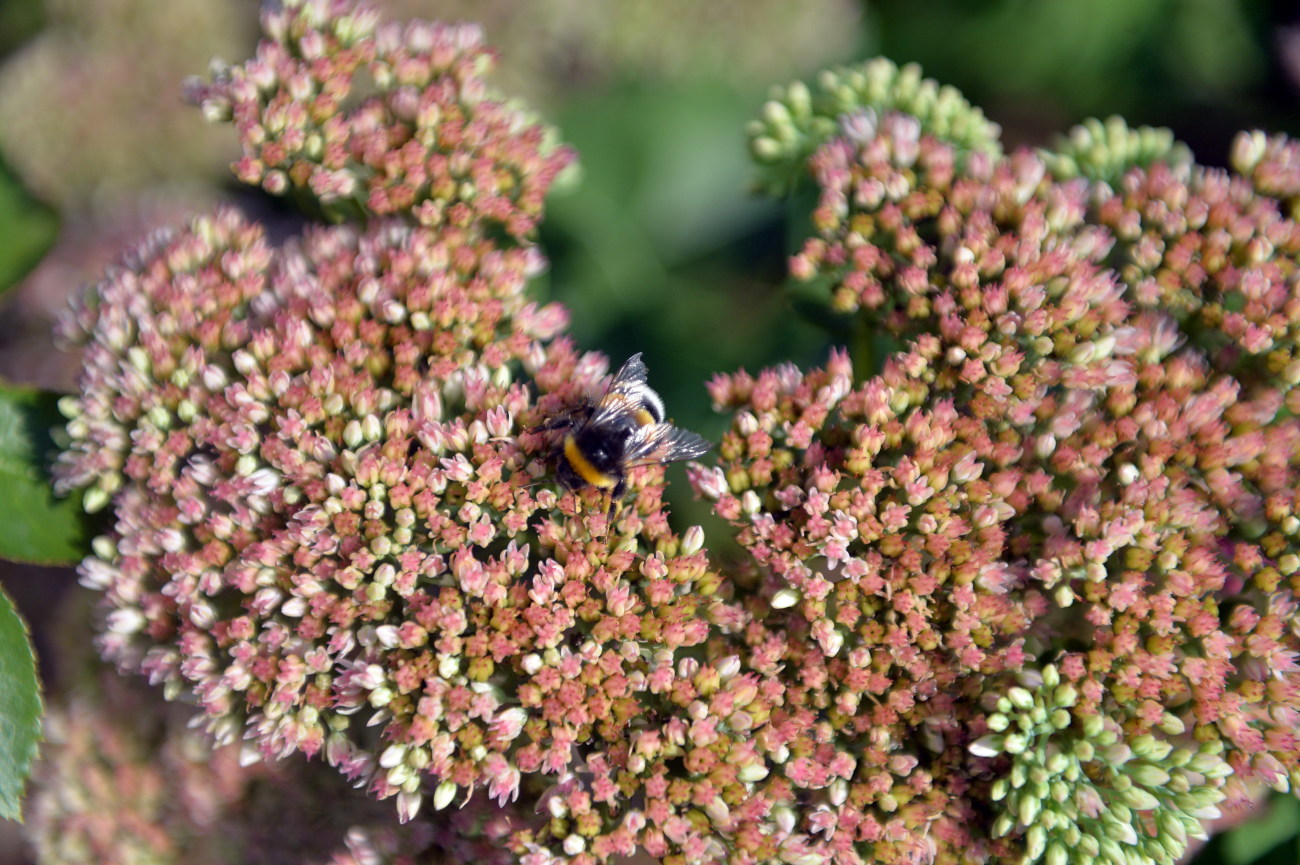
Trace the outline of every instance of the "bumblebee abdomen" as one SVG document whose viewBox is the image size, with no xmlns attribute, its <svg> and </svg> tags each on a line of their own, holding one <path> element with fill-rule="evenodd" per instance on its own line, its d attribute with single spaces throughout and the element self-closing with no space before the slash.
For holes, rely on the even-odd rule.
<svg viewBox="0 0 1300 865">
<path fill-rule="evenodd" d="M 571 433 L 565 436 L 563 447 L 564 462 L 573 475 L 583 483 L 602 489 L 614 488 L 619 480 L 616 469 L 617 462 L 611 460 L 602 448 L 583 447 L 577 435 Z"/>
</svg>

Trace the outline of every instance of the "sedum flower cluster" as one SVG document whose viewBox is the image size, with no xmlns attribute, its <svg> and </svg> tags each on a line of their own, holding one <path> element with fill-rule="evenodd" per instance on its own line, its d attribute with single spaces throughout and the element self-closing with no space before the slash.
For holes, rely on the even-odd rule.
<svg viewBox="0 0 1300 865">
<path fill-rule="evenodd" d="M 492 93 L 483 77 L 494 61 L 476 25 L 380 22 L 376 9 L 339 0 L 269 7 L 261 17 L 266 34 L 253 59 L 233 68 L 216 63 L 213 82 L 189 81 L 188 95 L 212 122 L 232 122 L 243 146 L 243 157 L 232 167 L 238 179 L 277 195 L 295 193 L 314 203 L 333 219 L 400 216 L 430 227 L 491 223 L 518 238 L 536 227 L 546 190 L 571 158 L 566 150 L 552 146 L 548 129 Z"/>
<path fill-rule="evenodd" d="M 710 387 L 716 405 L 735 414 L 716 468 L 695 470 L 694 484 L 738 530 L 765 613 L 753 614 L 784 634 L 785 711 L 805 706 L 793 752 L 853 755 L 853 772 L 838 782 L 793 760 L 780 763 L 819 861 L 1069 862 L 1077 849 L 1102 862 L 1175 862 L 1223 806 L 1246 807 L 1261 784 L 1288 791 L 1300 781 L 1300 684 L 1295 501 L 1300 451 L 1295 337 L 1300 231 L 1284 198 L 1298 176 L 1288 141 L 1245 135 L 1237 147 L 1238 175 L 1176 161 L 1131 166 L 1115 183 L 1056 175 L 1030 151 L 995 159 L 930 133 L 914 115 L 863 111 L 845 115 L 807 165 L 820 191 L 813 236 L 790 262 L 794 277 L 825 286 L 831 306 L 898 344 L 877 374 L 858 377 L 845 353 L 807 374 L 790 366 L 718 377 Z M 1135 140 L 1121 136 L 1122 153 L 1094 161 L 1145 160 Z"/>
<path fill-rule="evenodd" d="M 612 525 L 596 494 L 559 496 L 543 475 L 549 443 L 534 427 L 602 387 L 607 361 L 560 340 L 566 313 L 530 302 L 523 289 L 546 263 L 529 238 L 537 201 L 570 153 L 546 147 L 541 128 L 499 104 L 477 101 L 473 120 L 438 101 L 482 89 L 475 79 L 427 75 L 477 45 L 462 27 L 367 28 L 369 12 L 305 1 L 268 11 L 259 59 L 223 73 L 204 103 L 229 90 L 235 102 L 272 56 L 286 90 L 265 104 L 288 107 L 294 62 L 332 82 L 358 56 L 382 56 L 397 72 L 396 103 L 427 104 L 420 139 L 432 143 L 396 174 L 369 173 L 398 132 L 391 124 L 347 170 L 370 183 L 369 207 L 387 180 L 445 166 L 459 182 L 422 184 L 397 219 L 376 205 L 368 226 L 315 227 L 279 246 L 243 214 L 225 208 L 146 241 L 74 306 L 60 335 L 85 353 L 79 394 L 65 400 L 69 442 L 56 470 L 62 490 L 82 490 L 88 510 L 108 509 L 112 527 L 81 566 L 82 582 L 102 592 L 106 611 L 98 644 L 106 658 L 199 705 L 217 743 L 242 742 L 242 758 L 321 757 L 410 821 L 426 800 L 449 815 L 429 822 L 435 851 L 489 861 L 554 856 L 601 861 L 672 833 L 684 804 L 664 786 L 681 752 L 672 747 L 683 712 L 702 693 L 718 699 L 741 687 L 709 660 L 705 642 L 741 620 L 721 597 L 697 528 L 680 537 L 669 528 L 656 466 L 638 470 Z M 320 104 L 308 121 L 351 141 L 389 108 Z M 233 113 L 249 151 L 290 150 L 304 126 L 247 123 L 240 107 Z M 626 752 L 634 727 L 648 739 L 635 761 Z M 658 793 L 636 793 L 650 816 L 627 805 L 634 789 L 657 785 Z M 488 833 L 488 852 L 462 846 Z M 312 166 L 309 142 L 292 164 Z"/>
<path fill-rule="evenodd" d="M 1080 694 L 1072 684 L 1062 683 L 1058 669 L 1050 664 L 1041 671 L 1027 670 L 1019 675 L 1020 683 L 995 701 L 996 713 L 988 716 L 989 729 L 999 730 L 970 745 L 973 753 L 990 758 L 1004 752 L 1013 757 L 1010 772 L 992 784 L 991 795 L 1003 808 L 991 830 L 996 837 L 1017 829 L 1025 834 L 1025 860 L 1063 863 L 1080 854 L 1090 861 L 1177 861 L 1185 851 L 1188 839 L 1206 837 L 1201 820 L 1215 816 L 1221 795 L 1214 783 L 1232 771 L 1219 756 L 1224 748 L 1221 740 L 1176 749 L 1163 738 L 1146 732 L 1127 743 L 1117 722 L 1098 714 L 1072 715 Z M 1186 726 L 1169 712 L 1159 726 L 1164 734 L 1181 735 Z"/>
<path fill-rule="evenodd" d="M 806 372 L 788 365 L 715 377 L 708 393 L 733 419 L 710 464 L 691 467 L 692 486 L 734 530 L 743 558 L 724 567 L 710 557 L 701 528 L 671 529 L 657 465 L 632 470 L 629 497 L 612 515 L 596 492 L 560 494 L 548 471 L 545 420 L 602 390 L 608 364 L 565 340 L 566 312 L 530 301 L 526 286 L 546 265 L 532 238 L 543 196 L 571 156 L 542 127 L 489 93 L 477 33 L 462 26 L 381 24 L 370 10 L 330 0 L 294 0 L 267 12 L 258 56 L 190 89 L 212 119 L 233 121 L 245 148 L 238 176 L 355 220 L 273 244 L 260 225 L 227 208 L 143 243 L 72 309 L 60 333 L 86 357 L 57 483 L 112 519 L 80 573 L 103 596 L 102 654 L 203 709 L 202 726 L 245 758 L 320 757 L 424 831 L 419 860 L 597 864 L 641 851 L 669 865 L 1068 861 L 1076 849 L 1101 862 L 1174 863 L 1222 807 L 1246 807 L 1262 784 L 1286 790 L 1300 782 L 1297 599 L 1300 588 L 1296 320 L 1300 231 L 1289 216 L 1299 174 L 1290 141 L 1246 135 L 1235 149 L 1236 174 L 1196 166 L 1159 133 L 1087 125 L 1057 162 L 1031 151 L 1002 156 L 996 129 L 954 92 L 881 60 L 783 90 L 751 133 L 768 188 L 812 180 L 820 190 L 813 235 L 791 262 L 792 276 L 825 288 L 827 304 L 896 349 L 874 370 L 857 346 Z"/>
<path fill-rule="evenodd" d="M 521 795 L 553 802 L 546 838 L 573 855 L 591 844 L 601 857 L 633 851 L 639 828 L 611 783 L 578 784 L 578 774 L 605 771 L 635 726 L 652 732 L 676 719 L 697 690 L 677 679 L 686 670 L 717 686 L 718 672 L 693 656 L 718 624 L 736 616 L 715 594 L 720 578 L 708 568 L 698 528 L 681 539 L 669 530 L 655 470 L 636 475 L 633 495 L 610 526 L 597 496 L 561 498 L 534 476 L 542 471 L 536 423 L 600 385 L 604 361 L 549 338 L 564 324 L 561 311 L 528 304 L 519 292 L 540 261 L 534 248 L 495 249 L 485 241 L 389 223 L 367 230 L 318 228 L 290 247 L 270 248 L 259 228 L 228 209 L 145 245 L 66 319 L 64 337 L 86 346 L 82 393 L 67 405 L 72 442 L 58 469 L 63 486 L 86 488 L 87 505 L 112 505 L 113 528 L 82 566 L 82 583 L 102 591 L 109 611 L 98 643 L 107 658 L 200 705 L 216 742 L 245 741 L 245 759 L 320 756 L 378 797 L 395 796 L 402 819 L 414 818 L 426 798 L 438 809 L 472 800 L 462 838 Z M 532 807 L 502 824 L 497 850 L 524 855 L 542 844 Z M 671 754 L 640 761 L 640 773 L 664 775 Z"/>
</svg>

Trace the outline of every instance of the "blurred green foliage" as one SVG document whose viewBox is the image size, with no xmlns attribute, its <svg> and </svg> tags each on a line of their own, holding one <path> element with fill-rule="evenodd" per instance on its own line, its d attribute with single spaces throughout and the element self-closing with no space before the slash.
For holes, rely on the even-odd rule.
<svg viewBox="0 0 1300 865">
<path fill-rule="evenodd" d="M 627 83 L 616 92 L 574 102 L 553 119 L 581 154 L 583 177 L 576 189 L 551 201 L 542 241 L 553 260 L 549 292 L 569 306 L 573 315 L 572 335 L 581 346 L 602 348 L 616 365 L 633 352 L 644 351 L 652 378 L 678 422 L 706 432 L 711 424 L 720 430 L 699 387 L 713 372 L 766 362 L 773 357 L 812 358 L 825 338 L 815 327 L 789 316 L 789 300 L 783 294 L 786 242 L 779 232 L 780 208 L 746 193 L 749 172 L 742 139 L 735 135 L 752 107 L 722 88 L 646 88 Z"/>
<path fill-rule="evenodd" d="M 44 11 L 39 0 L 5 0 L 0 6 L 0 61 L 39 30 L 45 19 Z"/>
<path fill-rule="evenodd" d="M 1231 133 L 1255 122 L 1284 131 L 1278 124 L 1295 124 L 1294 92 L 1282 79 L 1278 26 L 1290 24 L 1283 5 L 1244 0 L 1092 0 L 1088 3 L 1040 2 L 1033 0 L 934 0 L 921 4 L 898 0 L 875 0 L 868 4 L 871 49 L 898 62 L 918 61 L 929 75 L 958 88 L 1005 126 L 1008 144 L 1045 144 L 1043 137 L 1091 116 L 1122 115 L 1130 125 L 1168 126 L 1191 144 L 1225 149 Z M 1218 153 L 1197 152 L 1200 162 L 1219 162 Z"/>
<path fill-rule="evenodd" d="M 1300 801 L 1288 796 L 1276 795 L 1254 821 L 1234 831 L 1228 832 L 1213 839 L 1196 862 L 1200 865 L 1289 865 L 1300 861 L 1300 837 L 1296 834 L 1300 823 Z"/>
<path fill-rule="evenodd" d="M 32 198 L 6 166 L 0 162 L 0 293 L 12 287 L 37 264 L 53 244 L 57 234 L 58 218 L 54 211 Z"/>
</svg>

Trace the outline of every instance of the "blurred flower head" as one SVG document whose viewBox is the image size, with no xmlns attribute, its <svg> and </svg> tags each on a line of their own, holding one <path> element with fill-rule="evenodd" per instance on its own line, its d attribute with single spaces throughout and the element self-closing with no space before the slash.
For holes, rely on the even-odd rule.
<svg viewBox="0 0 1300 865">
<path fill-rule="evenodd" d="M 144 0 L 45 0 L 46 28 L 0 66 L 0 150 L 27 187 L 74 218 L 120 205 L 124 199 L 215 184 L 233 139 L 201 128 L 182 101 L 180 81 L 205 57 L 216 54 L 230 56 L 245 52 L 253 39 L 240 3 L 191 0 L 161 3 Z"/>
<path fill-rule="evenodd" d="M 775 76 L 799 75 L 851 54 L 862 10 L 847 0 L 811 0 L 796 4 L 773 0 L 719 0 L 706 4 L 677 0 L 649 4 L 630 0 L 607 0 L 598 6 L 566 0 L 441 0 L 433 5 L 423 0 L 382 0 L 381 7 L 395 15 L 435 15 L 442 19 L 479 21 L 504 56 L 501 73 L 511 90 L 550 103 L 592 88 L 629 81 L 683 84 L 692 81 L 725 82 L 737 88 L 752 88 Z"/>
<path fill-rule="evenodd" d="M 1189 170 L 1195 159 L 1187 145 L 1175 140 L 1171 131 L 1163 128 L 1141 127 L 1131 130 L 1122 118 L 1111 115 L 1104 122 L 1093 117 L 1072 128 L 1068 135 L 1059 137 L 1052 149 L 1039 152 L 1052 173 L 1058 180 L 1078 176 L 1114 185 L 1133 167 L 1146 167 L 1159 163 L 1175 171 Z"/>
<path fill-rule="evenodd" d="M 398 826 L 391 809 L 354 789 L 325 765 L 303 761 L 244 764 L 237 744 L 215 748 L 193 724 L 193 709 L 166 702 L 140 678 L 121 676 L 109 666 L 87 656 L 84 642 L 60 656 L 64 683 L 55 689 L 46 718 L 46 739 L 31 787 L 25 831 L 41 865 L 95 862 L 113 865 L 208 863 L 347 865 L 435 861 L 444 848 L 429 825 Z M 77 611 L 64 625 L 84 630 L 86 604 L 76 602 Z"/>
</svg>

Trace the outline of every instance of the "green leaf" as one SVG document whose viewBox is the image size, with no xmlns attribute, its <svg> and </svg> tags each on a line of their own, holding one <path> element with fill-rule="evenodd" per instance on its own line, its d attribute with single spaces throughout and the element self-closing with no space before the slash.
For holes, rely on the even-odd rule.
<svg viewBox="0 0 1300 865">
<path fill-rule="evenodd" d="M 87 554 L 92 533 L 89 522 L 81 507 L 80 493 L 62 500 L 54 495 L 48 467 L 54 448 L 50 431 L 63 423 L 57 408 L 58 395 L 52 393 L 0 383 L 0 558 L 46 565 L 75 563 Z"/>
<path fill-rule="evenodd" d="M 54 212 L 29 196 L 6 166 L 0 163 L 0 292 L 9 289 L 31 270 L 54 242 L 58 229 L 58 219 Z"/>
<path fill-rule="evenodd" d="M 25 781 L 30 772 L 41 733 L 42 702 L 36 671 L 34 652 L 28 638 L 27 627 L 7 596 L 0 590 L 0 818 L 22 821 L 21 798 Z"/>
</svg>

